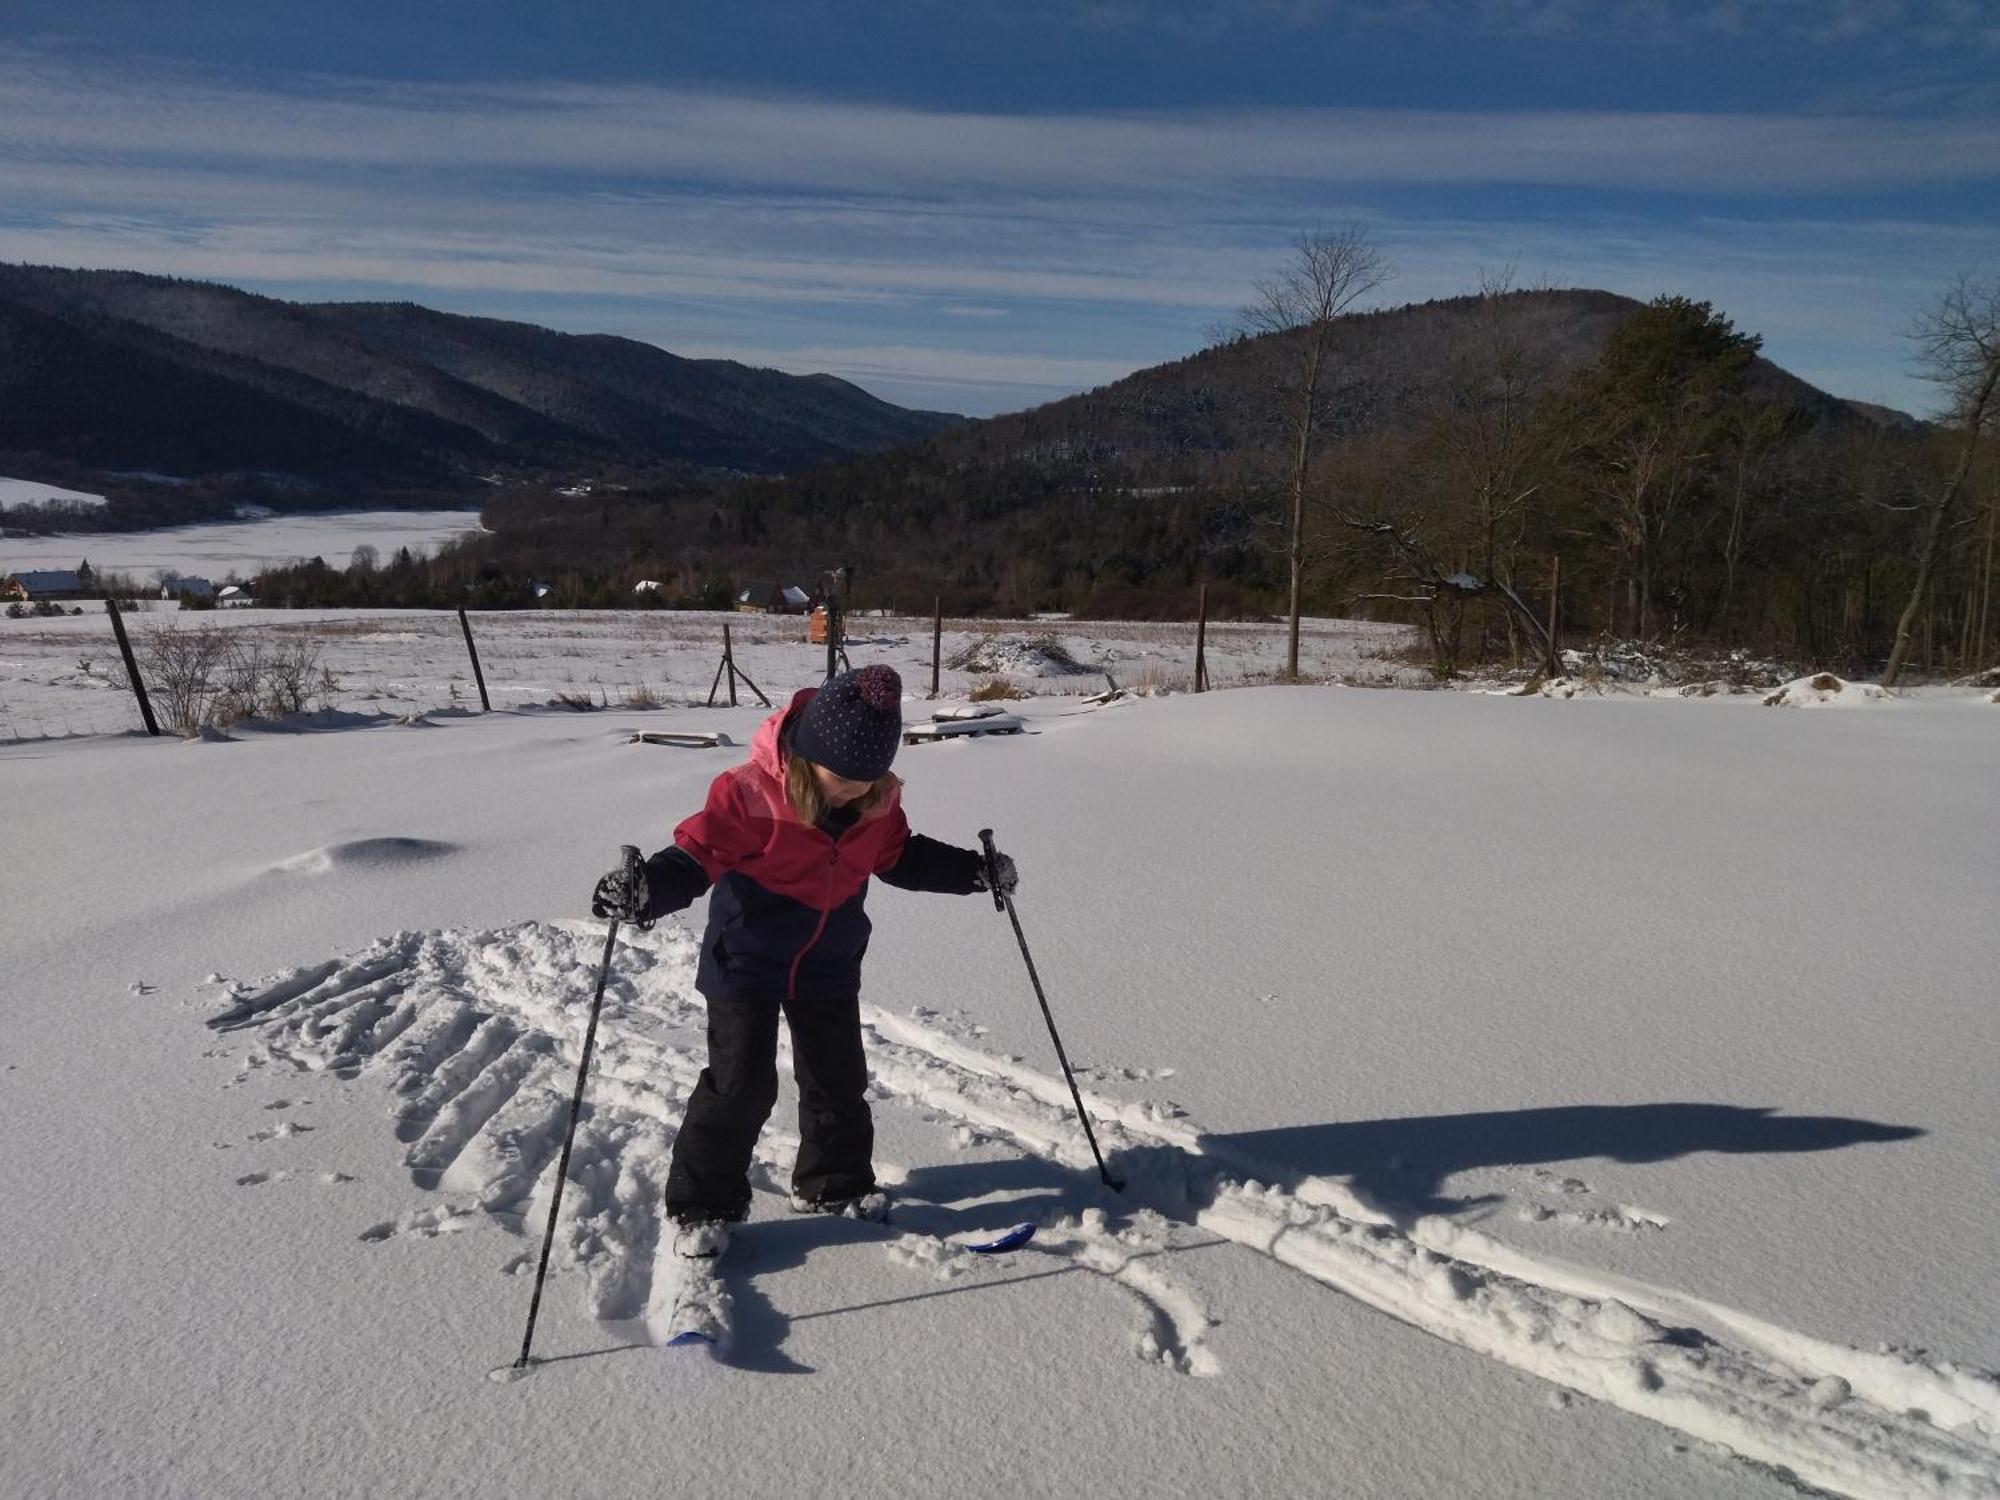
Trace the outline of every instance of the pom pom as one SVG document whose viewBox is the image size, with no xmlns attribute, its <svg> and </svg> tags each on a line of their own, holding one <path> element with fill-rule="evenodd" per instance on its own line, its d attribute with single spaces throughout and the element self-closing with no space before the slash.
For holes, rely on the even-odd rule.
<svg viewBox="0 0 2000 1500">
<path fill-rule="evenodd" d="M 854 675 L 854 687 L 862 703 L 875 712 L 884 714 L 899 712 L 902 696 L 900 678 L 893 668 L 883 665 L 872 665 L 859 669 Z"/>
</svg>

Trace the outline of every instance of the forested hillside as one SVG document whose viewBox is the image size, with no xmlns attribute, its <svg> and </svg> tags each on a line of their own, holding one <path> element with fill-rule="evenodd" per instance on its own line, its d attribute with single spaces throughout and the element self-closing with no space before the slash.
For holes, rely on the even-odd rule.
<svg viewBox="0 0 2000 1500">
<path fill-rule="evenodd" d="M 1338 320 L 1308 473 L 1306 608 L 1414 619 L 1429 626 L 1437 665 L 1530 651 L 1532 631 L 1497 586 L 1542 613 L 1559 564 L 1565 632 L 1761 645 L 1827 661 L 1880 659 L 1912 579 L 1912 509 L 1944 479 L 1952 439 L 1905 414 L 1839 400 L 1760 358 L 1758 339 L 1706 304 L 1668 297 L 1649 305 L 1597 291 L 1494 292 Z M 1202 584 L 1222 612 L 1278 612 L 1285 604 L 1284 517 L 1297 406 L 1290 386 L 1298 334 L 1232 340 L 1065 401 L 945 432 L 922 443 L 802 474 L 711 491 L 671 487 L 582 510 L 523 493 L 489 509 L 501 536 L 478 544 L 453 567 L 498 589 L 517 574 L 558 578 L 567 598 L 619 603 L 636 577 L 659 578 L 690 600 L 737 576 L 803 577 L 851 563 L 860 602 L 1014 613 L 1042 610 L 1187 617 Z M 1971 653 L 1984 574 L 1983 532 L 1960 526 L 1933 593 L 1932 657 Z"/>
<path fill-rule="evenodd" d="M 281 508 L 366 499 L 469 497 L 476 503 L 500 483 L 543 481 L 560 488 L 590 477 L 646 480 L 776 474 L 914 441 L 955 425 L 959 418 L 896 408 L 834 377 L 788 375 L 721 360 L 690 360 L 633 339 L 558 333 L 531 325 L 450 315 L 408 304 L 295 304 L 212 284 L 127 273 L 0 265 L 0 456 L 6 472 L 83 481 L 114 496 L 107 526 L 192 517 L 203 503 L 251 498 Z"/>
</svg>

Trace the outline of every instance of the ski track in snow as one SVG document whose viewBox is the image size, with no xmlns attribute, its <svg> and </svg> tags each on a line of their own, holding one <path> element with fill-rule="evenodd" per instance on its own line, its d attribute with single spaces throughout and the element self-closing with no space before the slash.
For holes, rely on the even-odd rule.
<svg viewBox="0 0 2000 1500">
<path fill-rule="evenodd" d="M 1022 1153 L 1044 1197 L 1032 1250 L 1098 1276 L 1137 1304 L 1136 1355 L 1189 1375 L 1221 1372 L 1206 1336 L 1219 1319 L 1165 1264 L 1202 1234 L 1230 1241 L 1443 1339 L 1837 1494 L 2000 1498 L 2000 1376 L 1897 1352 L 1868 1352 L 1799 1333 L 1699 1298 L 1519 1249 L 1441 1215 L 1402 1221 L 1339 1179 L 1307 1176 L 1221 1148 L 1171 1104 L 1084 1094 L 1101 1142 L 1126 1187 L 1122 1197 L 1100 1189 L 1062 1078 L 976 1048 L 932 1013 L 906 1017 L 863 1006 L 875 1098 L 921 1111 L 961 1144 L 1003 1141 Z M 497 1214 L 540 1236 L 603 941 L 592 924 L 529 924 L 496 931 L 402 933 L 352 957 L 302 968 L 243 993 L 209 1025 L 249 1040 L 237 1083 L 274 1066 L 381 1082 L 413 1182 L 460 1199 L 361 1230 L 362 1241 L 448 1236 Z M 660 1233 L 658 1208 L 674 1132 L 701 1065 L 702 1005 L 692 988 L 696 940 L 673 925 L 651 934 L 621 933 L 558 1227 L 553 1270 L 579 1270 L 588 1312 L 660 1343 L 676 1306 L 727 1354 L 730 1325 L 729 1265 L 680 1261 Z M 884 1250 L 894 1264 L 941 1279 L 980 1273 L 981 1258 L 915 1224 L 949 1222 L 951 1192 L 926 1200 L 926 1179 L 962 1170 L 877 1164 L 885 1182 L 904 1184 Z M 1563 1224 L 1648 1232 L 1666 1228 L 1665 1217 L 1624 1203 L 1605 1209 L 1565 1205 L 1528 1211 Z M 781 1192 L 797 1139 L 767 1129 L 752 1176 L 759 1188 Z M 1577 1179 L 1535 1174 L 1558 1197 L 1589 1192 Z M 504 1269 L 532 1275 L 534 1256 L 517 1252 Z M 284 1182 L 290 1172 L 239 1177 L 244 1185 Z M 1096 1068 L 1096 1078 L 1150 1076 L 1130 1069 Z"/>
</svg>

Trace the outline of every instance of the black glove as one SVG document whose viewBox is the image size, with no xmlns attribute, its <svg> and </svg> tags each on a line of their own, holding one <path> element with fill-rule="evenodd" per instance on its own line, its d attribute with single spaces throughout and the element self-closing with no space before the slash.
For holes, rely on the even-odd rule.
<svg viewBox="0 0 2000 1500">
<path fill-rule="evenodd" d="M 1018 890 L 1019 882 L 1017 869 L 1013 859 L 995 849 L 990 872 L 986 861 L 982 856 L 974 876 L 974 892 L 993 892 L 1000 895 L 1010 897 Z"/>
<path fill-rule="evenodd" d="M 605 874 L 597 883 L 592 896 L 591 911 L 598 918 L 622 921 L 646 929 L 653 925 L 649 914 L 651 895 L 644 867 L 635 861 Z"/>
</svg>

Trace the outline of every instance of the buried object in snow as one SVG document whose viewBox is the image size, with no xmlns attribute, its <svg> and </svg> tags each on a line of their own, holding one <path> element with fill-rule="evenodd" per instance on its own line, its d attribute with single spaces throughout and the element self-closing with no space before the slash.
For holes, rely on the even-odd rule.
<svg viewBox="0 0 2000 1500">
<path fill-rule="evenodd" d="M 979 704 L 960 708 L 944 708 L 935 712 L 931 721 L 904 725 L 903 740 L 905 744 L 929 742 L 955 736 L 1011 735 L 1025 732 L 1025 722 L 1020 716 L 989 705 Z"/>
</svg>

